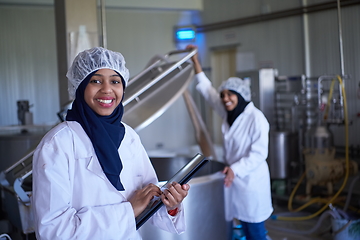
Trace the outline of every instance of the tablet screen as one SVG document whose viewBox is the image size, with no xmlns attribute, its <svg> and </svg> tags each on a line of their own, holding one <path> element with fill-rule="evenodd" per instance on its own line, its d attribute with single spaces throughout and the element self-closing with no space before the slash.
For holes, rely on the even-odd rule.
<svg viewBox="0 0 360 240">
<path fill-rule="evenodd" d="M 210 160 L 207 160 L 204 156 L 199 153 L 198 153 L 170 179 L 164 184 L 161 188 L 162 191 L 166 189 L 172 182 L 177 182 L 182 185 L 188 182 L 201 167 L 205 165 Z M 148 206 L 140 215 L 136 217 L 136 226 L 138 230 L 163 204 L 160 198 L 159 197 L 155 197 L 150 203 Z"/>
</svg>

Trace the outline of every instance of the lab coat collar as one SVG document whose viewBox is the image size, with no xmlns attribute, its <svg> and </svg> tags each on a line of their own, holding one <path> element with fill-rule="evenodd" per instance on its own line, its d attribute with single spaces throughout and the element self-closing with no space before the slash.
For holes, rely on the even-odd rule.
<svg viewBox="0 0 360 240">
<path fill-rule="evenodd" d="M 74 156 L 77 161 L 88 161 L 87 168 L 88 170 L 92 172 L 96 175 L 105 180 L 107 179 L 96 156 L 95 151 L 91 142 L 90 139 L 81 126 L 78 122 L 74 121 L 68 121 L 68 126 L 75 132 L 74 137 L 77 137 L 81 139 L 78 141 L 73 141 L 79 143 L 81 143 L 74 146 Z"/>
<path fill-rule="evenodd" d="M 242 118 L 247 115 L 251 113 L 252 109 L 256 108 L 255 107 L 253 103 L 254 102 L 250 102 L 245 108 L 243 112 L 236 118 L 233 124 L 233 125 L 237 125 Z M 225 132 L 227 132 L 231 130 L 230 126 L 227 121 L 226 118 L 224 118 L 223 123 L 223 127 Z"/>
<path fill-rule="evenodd" d="M 94 155 L 95 156 L 91 157 L 89 162 L 87 166 L 87 169 L 104 180 L 107 180 L 107 178 L 102 169 L 96 156 Z"/>
<path fill-rule="evenodd" d="M 243 114 L 249 114 L 254 107 L 255 107 L 252 101 L 250 102 L 249 103 L 245 108 L 242 114 L 238 115 L 241 116 Z"/>
</svg>

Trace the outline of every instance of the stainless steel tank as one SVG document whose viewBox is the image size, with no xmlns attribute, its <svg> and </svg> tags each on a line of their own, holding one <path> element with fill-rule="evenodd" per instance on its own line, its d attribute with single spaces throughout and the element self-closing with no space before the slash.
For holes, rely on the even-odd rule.
<svg viewBox="0 0 360 240">
<path fill-rule="evenodd" d="M 169 233 L 155 227 L 149 222 L 145 223 L 139 230 L 144 240 L 192 240 L 196 239 L 217 240 L 228 240 L 232 239 L 232 222 L 225 221 L 224 198 L 224 189 L 223 176 L 219 173 L 223 168 L 225 164 L 215 161 L 211 161 L 201 169 L 189 183 L 191 187 L 188 196 L 183 200 L 187 228 L 185 233 L 179 235 Z M 179 157 L 173 158 L 150 158 L 158 175 L 159 181 L 166 181 L 180 169 L 184 165 L 191 160 L 189 158 Z"/>
<path fill-rule="evenodd" d="M 45 134 L 49 130 L 50 126 L 44 127 L 30 127 L 24 128 L 20 126 L 18 127 L 10 127 L 4 130 L 0 130 L 0 172 L 6 169 L 26 155 L 29 152 L 35 148 Z"/>
<path fill-rule="evenodd" d="M 269 165 L 271 179 L 285 179 L 289 177 L 291 171 L 291 167 L 292 163 L 298 164 L 299 160 L 299 150 L 298 133 L 294 133 L 286 131 L 270 131 L 269 151 L 269 155 L 267 160 Z"/>
</svg>

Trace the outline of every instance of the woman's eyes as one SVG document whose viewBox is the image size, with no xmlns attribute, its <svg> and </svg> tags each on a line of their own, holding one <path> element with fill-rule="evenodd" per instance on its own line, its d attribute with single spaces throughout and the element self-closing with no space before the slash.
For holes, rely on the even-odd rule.
<svg viewBox="0 0 360 240">
<path fill-rule="evenodd" d="M 95 83 L 100 84 L 103 82 L 101 80 L 93 79 L 89 81 L 91 82 L 89 83 Z M 122 82 L 118 80 L 111 80 L 111 82 L 110 80 L 111 84 L 119 84 Z"/>
<path fill-rule="evenodd" d="M 89 83 L 100 83 L 100 81 L 95 79 L 93 79 L 89 81 L 91 82 Z"/>
<path fill-rule="evenodd" d="M 224 98 L 225 96 L 230 97 L 236 94 L 229 92 L 231 93 L 222 93 L 220 94 L 220 98 Z"/>
</svg>

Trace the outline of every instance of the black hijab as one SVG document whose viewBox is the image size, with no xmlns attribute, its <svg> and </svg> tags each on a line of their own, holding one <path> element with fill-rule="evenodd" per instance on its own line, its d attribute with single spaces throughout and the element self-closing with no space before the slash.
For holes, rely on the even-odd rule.
<svg viewBox="0 0 360 240">
<path fill-rule="evenodd" d="M 230 91 L 236 95 L 238 99 L 238 103 L 236 107 L 231 111 L 227 111 L 227 121 L 230 127 L 231 127 L 233 123 L 239 115 L 243 112 L 245 108 L 249 103 L 250 102 L 245 101 L 243 97 L 237 92 L 232 90 L 228 90 Z"/>
<path fill-rule="evenodd" d="M 84 96 L 85 89 L 91 77 L 92 77 L 96 71 L 87 76 L 80 84 L 76 91 L 76 96 L 71 109 L 67 111 L 66 121 L 77 121 L 84 129 L 92 143 L 101 166 L 108 179 L 116 189 L 120 191 L 125 190 L 120 179 L 120 173 L 123 166 L 118 151 L 118 149 L 125 134 L 125 128 L 121 121 L 123 114 L 123 106 L 121 102 L 111 115 L 107 116 L 103 116 L 99 115 L 91 109 L 85 101 Z M 122 80 L 124 88 L 125 86 L 124 81 Z"/>
</svg>

